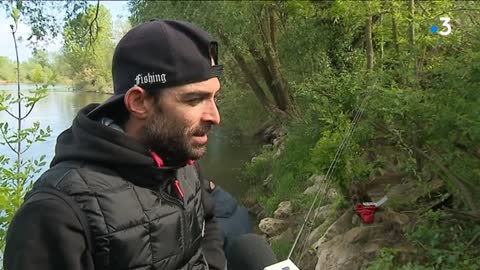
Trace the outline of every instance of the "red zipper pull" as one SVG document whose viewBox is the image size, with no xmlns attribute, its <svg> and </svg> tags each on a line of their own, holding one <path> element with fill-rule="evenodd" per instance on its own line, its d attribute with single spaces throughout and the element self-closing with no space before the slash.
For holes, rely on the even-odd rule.
<svg viewBox="0 0 480 270">
<path fill-rule="evenodd" d="M 151 150 L 151 155 L 155 162 L 157 166 L 158 167 L 162 167 L 164 165 L 164 161 L 162 159 L 156 152 L 152 151 Z"/>
<path fill-rule="evenodd" d="M 174 184 L 182 199 L 184 198 L 184 194 L 180 186 L 179 181 L 177 178 L 174 183 Z"/>
</svg>

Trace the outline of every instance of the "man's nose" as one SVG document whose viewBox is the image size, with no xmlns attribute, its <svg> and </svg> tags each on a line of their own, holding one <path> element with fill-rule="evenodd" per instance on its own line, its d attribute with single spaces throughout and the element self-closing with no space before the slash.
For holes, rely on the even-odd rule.
<svg viewBox="0 0 480 270">
<path fill-rule="evenodd" d="M 203 115 L 203 120 L 209 122 L 210 122 L 214 125 L 218 125 L 220 122 L 220 115 L 217 107 L 215 103 L 213 101 L 210 106 L 209 106 L 207 110 Z"/>
</svg>

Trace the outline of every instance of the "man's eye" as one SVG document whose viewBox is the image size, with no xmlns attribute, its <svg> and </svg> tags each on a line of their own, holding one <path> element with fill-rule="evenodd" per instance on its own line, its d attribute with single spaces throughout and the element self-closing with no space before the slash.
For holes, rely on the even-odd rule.
<svg viewBox="0 0 480 270">
<path fill-rule="evenodd" d="M 193 100 L 188 100 L 187 103 L 191 105 L 195 105 L 199 104 L 202 100 L 203 99 L 191 99 Z"/>
</svg>

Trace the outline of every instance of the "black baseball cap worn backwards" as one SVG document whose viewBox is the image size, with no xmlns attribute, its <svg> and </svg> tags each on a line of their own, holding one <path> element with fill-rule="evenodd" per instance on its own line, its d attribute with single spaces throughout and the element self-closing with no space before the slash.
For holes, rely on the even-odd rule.
<svg viewBox="0 0 480 270">
<path fill-rule="evenodd" d="M 124 95 L 132 86 L 137 85 L 150 92 L 157 91 L 161 89 L 206 80 L 213 77 L 218 77 L 222 71 L 222 66 L 218 64 L 218 43 L 205 31 L 190 23 L 181 21 L 154 19 L 133 28 L 120 40 L 115 49 L 112 64 L 112 75 L 114 87 L 114 95 L 108 99 L 89 113 L 91 117 L 101 111 L 112 110 L 119 104 L 123 104 Z"/>
</svg>

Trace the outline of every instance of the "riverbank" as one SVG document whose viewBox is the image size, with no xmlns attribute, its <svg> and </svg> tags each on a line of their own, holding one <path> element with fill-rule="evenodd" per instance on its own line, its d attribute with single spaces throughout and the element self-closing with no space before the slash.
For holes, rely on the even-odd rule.
<svg viewBox="0 0 480 270">
<path fill-rule="evenodd" d="M 312 173 L 310 150 L 332 137 L 319 138 L 313 146 L 308 144 L 309 139 L 294 129 L 281 129 L 270 136 L 261 153 L 248 164 L 245 176 L 253 186 L 243 199 L 244 203 L 257 218 L 257 231 L 268 239 L 280 260 L 286 258 L 304 222 L 314 198 L 318 193 L 317 202 L 292 254 L 292 260 L 302 269 L 371 269 L 480 269 L 478 261 L 480 242 L 480 218 L 477 213 L 463 210 L 461 199 L 449 191 L 448 180 L 432 172 L 420 181 L 399 162 L 403 157 L 395 144 L 391 144 L 386 140 L 377 140 L 368 148 L 369 153 L 356 158 L 356 165 L 373 163 L 381 154 L 384 158 L 382 164 L 368 167 L 369 174 L 358 174 L 352 181 L 341 181 L 342 174 L 337 172 L 330 179 L 324 175 Z M 384 197 L 388 199 L 386 203 L 369 212 L 354 208 L 358 203 L 375 202 Z M 340 162 L 338 170 L 349 170 L 347 159 Z M 326 150 L 321 153 L 332 159 Z M 302 153 L 306 158 L 299 158 Z"/>
</svg>

